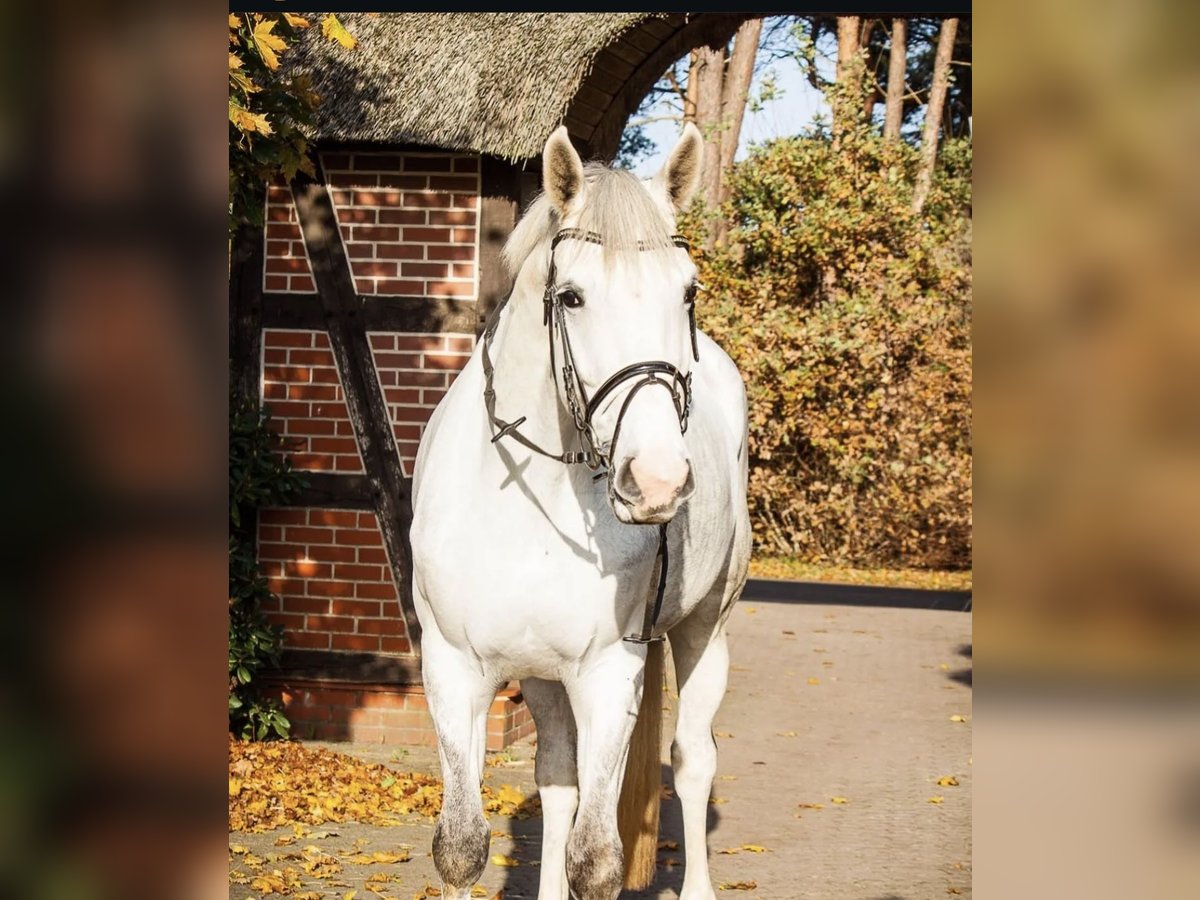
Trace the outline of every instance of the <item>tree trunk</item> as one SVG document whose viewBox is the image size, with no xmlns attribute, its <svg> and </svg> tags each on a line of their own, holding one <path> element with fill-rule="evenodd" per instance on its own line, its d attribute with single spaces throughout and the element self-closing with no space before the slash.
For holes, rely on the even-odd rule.
<svg viewBox="0 0 1200 900">
<path fill-rule="evenodd" d="M 918 213 L 922 210 L 930 189 L 936 158 L 938 139 L 947 90 L 952 53 L 958 22 L 958 18 L 946 18 L 941 25 L 935 59 L 929 101 L 926 108 L 920 159 L 912 206 L 914 212 Z"/>
<path fill-rule="evenodd" d="M 722 90 L 720 144 L 717 203 L 724 203 L 729 197 L 728 174 L 733 164 L 737 150 L 756 57 L 762 30 L 762 18 L 747 20 L 738 30 L 729 63 L 724 78 Z M 715 233 L 713 237 L 716 244 L 724 244 L 727 231 L 727 221 L 721 216 L 714 224 Z"/>
<path fill-rule="evenodd" d="M 698 58 L 697 51 L 693 50 L 689 55 L 689 61 L 688 76 L 683 101 L 684 122 L 695 122 L 699 79 L 695 76 L 698 69 Z"/>
<path fill-rule="evenodd" d="M 835 96 L 833 106 L 833 127 L 834 147 L 835 151 L 839 144 L 839 137 L 861 112 L 861 107 L 854 95 L 853 85 L 858 84 L 862 66 L 859 55 L 860 43 L 860 16 L 839 16 L 837 20 L 838 53 L 836 68 L 836 78 L 839 86 L 844 92 L 839 96 Z"/>
<path fill-rule="evenodd" d="M 696 51 L 696 60 L 689 77 L 689 93 L 695 81 L 696 112 L 695 116 L 696 124 L 705 140 L 700 189 L 705 203 L 711 209 L 716 209 L 720 199 L 720 169 L 722 93 L 724 77 L 725 53 L 723 48 L 700 47 Z M 716 241 L 716 228 L 710 231 L 707 244 L 710 248 Z"/>
<path fill-rule="evenodd" d="M 893 20 L 892 25 L 887 94 L 885 108 L 884 134 L 885 139 L 899 140 L 901 130 L 906 69 L 906 20 L 898 17 Z"/>
</svg>

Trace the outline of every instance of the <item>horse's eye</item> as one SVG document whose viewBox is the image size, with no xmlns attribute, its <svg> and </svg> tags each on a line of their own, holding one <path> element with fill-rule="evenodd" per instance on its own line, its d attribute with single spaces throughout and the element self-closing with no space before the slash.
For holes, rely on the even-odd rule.
<svg viewBox="0 0 1200 900">
<path fill-rule="evenodd" d="M 691 284 L 685 291 L 684 301 L 685 305 L 689 307 L 694 306 L 698 289 L 698 284 Z"/>
<path fill-rule="evenodd" d="M 563 305 L 569 309 L 578 309 L 584 305 L 583 299 L 573 290 L 568 289 L 558 293 L 558 298 Z"/>
</svg>

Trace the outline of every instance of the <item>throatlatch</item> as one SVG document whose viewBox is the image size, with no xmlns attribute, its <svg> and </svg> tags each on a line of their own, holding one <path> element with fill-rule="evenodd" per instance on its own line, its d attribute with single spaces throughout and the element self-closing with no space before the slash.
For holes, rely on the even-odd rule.
<svg viewBox="0 0 1200 900">
<path fill-rule="evenodd" d="M 550 260 L 543 300 L 543 323 L 548 333 L 551 374 L 557 384 L 559 371 L 556 360 L 555 336 L 556 330 L 562 346 L 563 364 L 561 371 L 568 408 L 580 440 L 579 451 L 566 450 L 558 454 L 548 451 L 519 431 L 528 418 L 523 415 L 512 421 L 505 421 L 496 414 L 496 394 L 490 348 L 500 317 L 511 296 L 504 298 L 491 315 L 484 331 L 481 349 L 481 360 L 485 378 L 484 400 L 487 414 L 494 429 L 493 444 L 505 437 L 512 438 L 531 451 L 568 465 L 583 463 L 601 475 L 610 468 L 625 415 L 634 396 L 645 387 L 662 386 L 670 390 L 682 431 L 686 433 L 692 398 L 690 371 L 686 376 L 675 366 L 665 361 L 650 361 L 631 364 L 611 375 L 590 399 L 578 372 L 570 342 L 564 304 L 555 290 L 556 274 L 554 250 L 562 240 L 572 238 L 603 246 L 602 234 L 573 228 L 559 230 L 551 242 Z M 649 643 L 664 640 L 663 636 L 654 637 L 652 633 L 661 610 L 668 573 L 667 523 L 659 525 L 659 544 L 656 558 L 659 563 L 658 585 L 653 602 L 647 601 L 641 634 L 625 636 L 624 640 L 636 643 Z M 607 447 L 602 447 L 594 434 L 593 419 L 603 401 L 625 383 L 640 377 L 628 392 L 619 410 L 612 437 Z M 693 302 L 688 308 L 691 344 L 694 360 L 699 360 L 694 306 Z M 689 242 L 682 235 L 673 235 L 670 240 L 678 248 L 690 250 Z M 657 249 L 638 241 L 638 250 Z"/>
</svg>

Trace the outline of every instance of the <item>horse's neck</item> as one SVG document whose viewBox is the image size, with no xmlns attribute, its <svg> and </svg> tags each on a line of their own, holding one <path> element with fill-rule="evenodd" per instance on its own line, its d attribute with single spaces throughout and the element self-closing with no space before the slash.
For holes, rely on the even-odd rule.
<svg viewBox="0 0 1200 900">
<path fill-rule="evenodd" d="M 515 291 L 504 311 L 491 352 L 494 364 L 498 415 L 509 422 L 525 416 L 525 421 L 520 427 L 521 433 L 551 453 L 574 448 L 578 440 L 572 419 L 560 401 L 554 375 L 551 370 L 548 330 L 543 323 L 541 298 L 527 291 L 523 296 Z M 532 453 L 515 442 L 508 442 L 513 452 Z M 560 356 L 556 362 L 561 369 Z"/>
</svg>

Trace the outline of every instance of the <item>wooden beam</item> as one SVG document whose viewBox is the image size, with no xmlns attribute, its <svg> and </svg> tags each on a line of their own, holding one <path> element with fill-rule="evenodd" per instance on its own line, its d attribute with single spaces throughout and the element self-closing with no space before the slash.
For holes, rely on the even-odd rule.
<svg viewBox="0 0 1200 900">
<path fill-rule="evenodd" d="M 359 509 L 374 510 L 374 501 L 370 479 L 366 475 L 303 471 L 301 473 L 308 482 L 308 487 L 299 493 L 287 506 L 301 507 Z"/>
<path fill-rule="evenodd" d="M 237 229 L 232 244 L 229 289 L 229 353 L 231 386 L 238 396 L 255 401 L 259 398 L 262 302 L 263 298 L 264 227 L 244 224 Z M 265 200 L 265 190 L 261 192 L 261 199 Z"/>
<path fill-rule="evenodd" d="M 450 332 L 470 334 L 477 332 L 481 308 L 473 301 L 418 297 L 381 297 L 369 296 L 364 298 L 357 317 L 367 332 L 389 332 L 443 333 Z M 329 327 L 330 316 L 319 294 L 266 293 L 262 299 L 261 327 L 316 330 L 323 331 Z"/>
<path fill-rule="evenodd" d="M 414 649 L 419 646 L 421 629 L 415 613 L 411 589 L 411 483 L 404 477 L 389 412 L 374 367 L 372 352 L 367 339 L 362 303 L 356 291 L 321 164 L 317 162 L 315 179 L 300 175 L 291 187 L 317 290 L 328 318 L 328 336 L 345 394 L 347 410 L 360 450 L 410 641 Z"/>
</svg>

